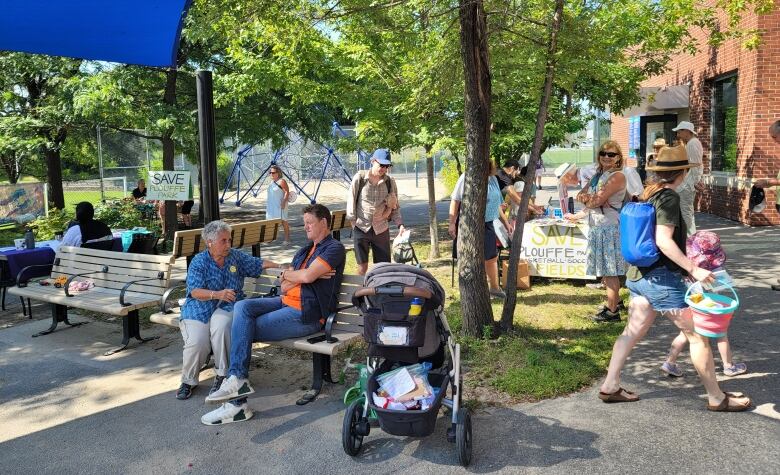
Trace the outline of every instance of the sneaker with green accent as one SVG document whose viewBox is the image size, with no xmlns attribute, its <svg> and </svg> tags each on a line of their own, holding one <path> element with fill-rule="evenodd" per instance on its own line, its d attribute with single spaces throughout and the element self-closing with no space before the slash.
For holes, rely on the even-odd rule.
<svg viewBox="0 0 780 475">
<path fill-rule="evenodd" d="M 206 402 L 213 403 L 228 401 L 244 397 L 254 393 L 254 390 L 249 383 L 248 379 L 239 378 L 234 375 L 231 375 L 223 381 L 219 389 L 208 395 L 205 399 Z"/>
<path fill-rule="evenodd" d="M 247 403 L 236 405 L 230 402 L 228 402 L 223 404 L 218 408 L 202 416 L 201 422 L 206 425 L 220 425 L 235 422 L 247 421 L 253 417 L 253 413 L 248 407 Z"/>
</svg>

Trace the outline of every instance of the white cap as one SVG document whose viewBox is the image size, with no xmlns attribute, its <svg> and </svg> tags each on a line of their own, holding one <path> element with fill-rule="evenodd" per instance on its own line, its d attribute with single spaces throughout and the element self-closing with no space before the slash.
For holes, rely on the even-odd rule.
<svg viewBox="0 0 780 475">
<path fill-rule="evenodd" d="M 692 123 L 688 121 L 681 121 L 676 127 L 671 130 L 676 131 L 674 132 L 681 130 L 687 130 L 691 132 L 695 135 L 697 135 L 697 134 Z"/>
<path fill-rule="evenodd" d="M 572 171 L 576 169 L 576 165 L 572 163 L 573 164 L 567 163 L 563 163 L 555 169 L 554 174 L 555 172 L 556 179 L 560 180 L 564 176 Z"/>
</svg>

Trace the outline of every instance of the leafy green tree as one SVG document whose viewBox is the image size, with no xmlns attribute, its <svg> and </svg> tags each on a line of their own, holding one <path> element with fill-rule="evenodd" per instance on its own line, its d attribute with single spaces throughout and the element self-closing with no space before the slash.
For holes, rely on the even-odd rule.
<svg viewBox="0 0 780 475">
<path fill-rule="evenodd" d="M 0 152 L 6 173 L 11 169 L 10 177 L 19 173 L 12 170 L 18 165 L 22 165 L 25 158 L 30 159 L 35 149 L 43 156 L 47 179 L 50 191 L 49 198 L 53 206 L 60 209 L 64 207 L 64 195 L 62 185 L 62 165 L 61 152 L 75 120 L 72 104 L 73 85 L 83 74 L 80 60 L 7 52 L 0 54 L 0 103 L 2 107 L 0 127 Z M 21 146 L 16 151 L 8 151 L 15 146 Z"/>
</svg>

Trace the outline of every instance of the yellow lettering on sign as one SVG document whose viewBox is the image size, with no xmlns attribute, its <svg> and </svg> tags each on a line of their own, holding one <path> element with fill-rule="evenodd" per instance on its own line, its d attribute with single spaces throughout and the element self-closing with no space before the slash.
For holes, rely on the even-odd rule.
<svg viewBox="0 0 780 475">
<path fill-rule="evenodd" d="M 539 226 L 532 226 L 533 234 L 531 240 L 532 244 L 539 246 L 546 246 L 548 239 L 544 232 L 543 228 Z"/>
</svg>

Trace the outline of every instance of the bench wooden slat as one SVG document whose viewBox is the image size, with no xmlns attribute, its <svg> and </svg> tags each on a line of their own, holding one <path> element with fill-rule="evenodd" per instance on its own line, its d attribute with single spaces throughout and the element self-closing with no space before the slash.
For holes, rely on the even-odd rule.
<svg viewBox="0 0 780 475">
<path fill-rule="evenodd" d="M 159 304 L 159 296 L 152 296 L 144 294 L 127 293 L 125 299 L 131 306 L 121 306 L 118 299 L 119 293 L 107 293 L 99 289 L 92 289 L 85 292 L 75 294 L 71 298 L 65 295 L 63 289 L 50 286 L 45 287 L 33 284 L 27 287 L 12 287 L 7 290 L 10 294 L 61 305 L 112 315 L 123 316 L 134 310 L 155 306 Z"/>
<path fill-rule="evenodd" d="M 240 223 L 231 225 L 233 245 L 234 248 L 248 247 L 269 242 L 277 237 L 282 220 L 278 219 Z M 193 256 L 205 249 L 205 244 L 201 238 L 202 229 L 193 229 L 191 230 L 177 231 L 174 236 L 174 241 L 173 258 Z"/>
<path fill-rule="evenodd" d="M 108 265 L 111 271 L 128 275 L 138 276 L 138 278 L 151 277 L 156 276 L 158 271 L 166 271 L 170 268 L 168 263 L 162 264 L 156 262 L 148 263 L 133 261 L 111 260 L 91 258 L 80 259 L 73 255 L 65 255 L 59 257 L 59 266 L 64 267 L 73 266 L 80 269 L 84 269 L 84 272 L 91 270 L 100 270 L 103 265 Z"/>
<path fill-rule="evenodd" d="M 122 261 L 167 264 L 173 264 L 173 256 L 129 253 L 83 248 L 81 247 L 61 246 L 57 251 L 58 257 L 63 258 L 69 255 L 75 255 L 77 259 L 91 262 L 95 257 Z"/>
</svg>

